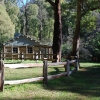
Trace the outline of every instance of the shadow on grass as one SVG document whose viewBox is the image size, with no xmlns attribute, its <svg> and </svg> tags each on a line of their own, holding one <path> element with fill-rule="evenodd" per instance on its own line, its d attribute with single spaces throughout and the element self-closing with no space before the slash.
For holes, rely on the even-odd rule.
<svg viewBox="0 0 100 100">
<path fill-rule="evenodd" d="M 57 79 L 51 80 L 49 80 L 47 85 L 44 85 L 44 88 L 47 89 L 51 90 L 64 91 L 68 91 L 66 92 L 70 91 L 68 92 L 78 93 L 82 95 L 89 96 L 95 96 L 99 97 L 100 95 L 100 66 L 94 66 L 85 68 L 81 67 L 79 71 L 74 73 L 69 77 L 62 77 Z"/>
<path fill-rule="evenodd" d="M 47 85 L 43 85 L 43 88 L 47 90 L 47 91 L 49 90 L 53 91 L 51 90 L 66 92 L 66 96 L 67 94 L 67 92 L 76 93 L 78 93 L 85 96 L 92 97 L 92 96 L 99 97 L 100 95 L 100 67 L 99 65 L 97 66 L 85 67 L 81 67 L 79 71 L 78 72 L 74 72 L 70 77 L 62 77 L 57 79 L 49 80 Z M 31 98 L 26 97 L 26 98 L 24 97 L 20 99 L 20 98 L 17 99 L 17 97 L 15 98 L 14 99 L 9 97 L 10 98 L 5 97 L 5 99 L 1 98 L 0 99 L 0 100 L 52 100 L 51 97 L 52 96 L 46 97 L 45 98 L 45 93 L 43 96 L 39 95 L 37 97 L 33 96 L 29 97 Z M 70 99 L 70 97 L 62 98 L 56 96 L 52 99 L 55 100 L 83 100 L 84 99 L 80 97 L 79 99 L 78 98 L 74 98 Z M 15 84 L 14 86 L 10 86 L 6 87 L 9 91 L 10 88 L 10 90 L 14 90 L 16 88 Z M 21 89 L 23 85 L 23 88 L 24 86 L 27 91 L 28 86 L 24 84 L 22 84 L 20 85 L 16 85 L 20 88 L 21 85 Z M 52 71 L 54 72 L 50 72 L 50 74 L 55 72 L 57 73 L 61 71 L 61 70 L 57 68 Z M 40 88 L 39 86 L 37 90 L 38 91 L 36 91 L 34 87 L 32 90 L 33 90 L 37 92 L 39 91 L 39 89 L 41 92 L 41 89 L 40 89 L 41 85 L 40 86 Z M 32 88 L 33 86 L 33 84 L 33 83 L 29 83 L 32 87 L 30 86 Z M 43 84 L 43 82 L 38 82 L 39 84 L 41 84 Z M 37 82 L 36 83 L 34 83 L 34 85 L 37 84 Z M 43 90 L 41 93 L 44 92 Z M 39 85 L 35 85 L 37 86 Z M 28 91 L 29 93 L 29 90 Z"/>
<path fill-rule="evenodd" d="M 51 69 L 51 71 L 48 71 L 48 75 L 53 75 L 58 74 L 64 72 L 64 68 L 62 67 L 57 68 L 59 67 L 51 67 L 50 69 L 50 66 L 48 70 Z"/>
</svg>

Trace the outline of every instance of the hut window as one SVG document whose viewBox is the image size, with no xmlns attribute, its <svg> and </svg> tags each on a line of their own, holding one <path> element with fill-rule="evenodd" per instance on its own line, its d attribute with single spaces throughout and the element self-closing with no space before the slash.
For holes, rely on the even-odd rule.
<svg viewBox="0 0 100 100">
<path fill-rule="evenodd" d="M 13 53 L 18 53 L 18 48 L 16 47 L 13 48 Z"/>
<path fill-rule="evenodd" d="M 32 47 L 28 47 L 28 53 L 32 53 L 33 49 L 32 51 Z"/>
</svg>

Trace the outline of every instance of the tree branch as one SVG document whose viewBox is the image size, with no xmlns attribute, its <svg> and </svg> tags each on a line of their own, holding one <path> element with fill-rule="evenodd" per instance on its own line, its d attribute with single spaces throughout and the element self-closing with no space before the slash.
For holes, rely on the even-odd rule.
<svg viewBox="0 0 100 100">
<path fill-rule="evenodd" d="M 81 13 L 81 17 L 83 17 L 87 12 L 92 11 L 99 9 L 100 9 L 100 1 L 98 0 L 93 2 L 92 1 L 89 5 L 86 0 L 85 2 L 84 2 L 86 6 L 85 7 L 84 11 Z M 95 6 L 95 4 L 96 4 L 96 5 Z M 91 7 L 91 5 L 92 5 L 92 6 Z M 86 10 L 86 8 L 87 8 L 87 9 Z"/>
<path fill-rule="evenodd" d="M 55 4 L 55 3 L 51 0 L 47 0 L 54 8 Z"/>
<path fill-rule="evenodd" d="M 91 8 L 81 14 L 81 17 L 83 17 L 87 12 L 92 11 L 99 9 L 100 9 L 100 6 L 96 6 L 98 7 Z"/>
</svg>

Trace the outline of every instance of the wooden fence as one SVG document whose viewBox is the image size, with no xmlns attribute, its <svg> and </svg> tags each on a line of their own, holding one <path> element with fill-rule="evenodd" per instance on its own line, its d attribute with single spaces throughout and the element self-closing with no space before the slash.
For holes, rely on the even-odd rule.
<svg viewBox="0 0 100 100">
<path fill-rule="evenodd" d="M 46 59 L 42 62 L 45 63 L 43 65 L 43 75 L 44 79 L 43 77 L 43 83 L 46 84 L 47 84 L 47 82 L 48 80 L 57 78 L 67 75 L 69 77 L 71 73 L 72 75 L 72 72 L 80 70 L 79 69 L 79 63 L 77 58 L 74 60 L 69 61 L 71 60 L 67 60 L 67 63 L 65 65 L 65 72 L 59 74 L 53 75 L 48 76 L 48 66 L 52 66 L 50 65 L 54 66 L 54 64 L 49 63 L 49 65 Z M 70 68 L 70 64 L 73 64 L 71 63 L 75 63 L 75 65 L 73 69 L 71 70 Z M 57 63 L 56 64 L 57 66 Z"/>
<path fill-rule="evenodd" d="M 20 53 L 8 53 L 0 52 L 0 59 L 3 60 L 14 60 L 12 59 L 19 60 L 43 60 L 43 58 L 47 58 L 49 61 L 53 61 L 53 55 L 56 55 L 54 54 L 42 54 L 34 53 L 36 54 L 30 53 L 31 54 L 23 53 L 23 52 L 19 54 Z"/>
<path fill-rule="evenodd" d="M 4 81 L 4 66 L 3 61 L 0 61 L 1 66 L 0 67 L 0 90 L 3 91 L 3 87 L 5 83 L 5 86 L 7 84 L 11 85 L 12 84 L 17 84 L 26 83 L 39 81 L 43 80 L 43 83 L 46 84 L 47 84 L 49 79 L 53 79 L 61 77 L 66 75 L 69 76 L 70 76 L 70 75 L 73 71 L 77 71 L 79 69 L 78 60 L 77 59 L 69 61 L 69 59 L 66 64 L 64 62 L 63 64 L 65 64 L 65 72 L 59 74 L 53 75 L 48 76 L 48 66 L 56 66 L 60 64 L 61 64 L 63 63 L 48 63 L 47 59 L 44 59 L 43 64 L 43 76 L 41 77 L 33 78 L 18 80 Z M 70 70 L 70 65 L 71 63 L 75 63 L 75 66 L 73 70 Z"/>
</svg>

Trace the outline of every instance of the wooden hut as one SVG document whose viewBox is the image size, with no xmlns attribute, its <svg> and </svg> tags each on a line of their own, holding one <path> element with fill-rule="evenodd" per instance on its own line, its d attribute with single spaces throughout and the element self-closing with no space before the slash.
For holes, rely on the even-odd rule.
<svg viewBox="0 0 100 100">
<path fill-rule="evenodd" d="M 44 57 L 48 58 L 48 60 L 52 59 L 52 46 L 44 45 L 43 45 L 37 41 L 30 37 L 25 35 L 22 35 L 18 36 L 11 40 L 5 43 L 3 43 L 3 48 L 2 57 L 5 61 L 5 59 L 10 59 L 8 60 L 13 59 L 22 59 L 22 58 L 26 60 L 27 59 L 31 59 L 29 60 L 36 59 L 40 59 L 40 60 L 44 58 Z"/>
</svg>

